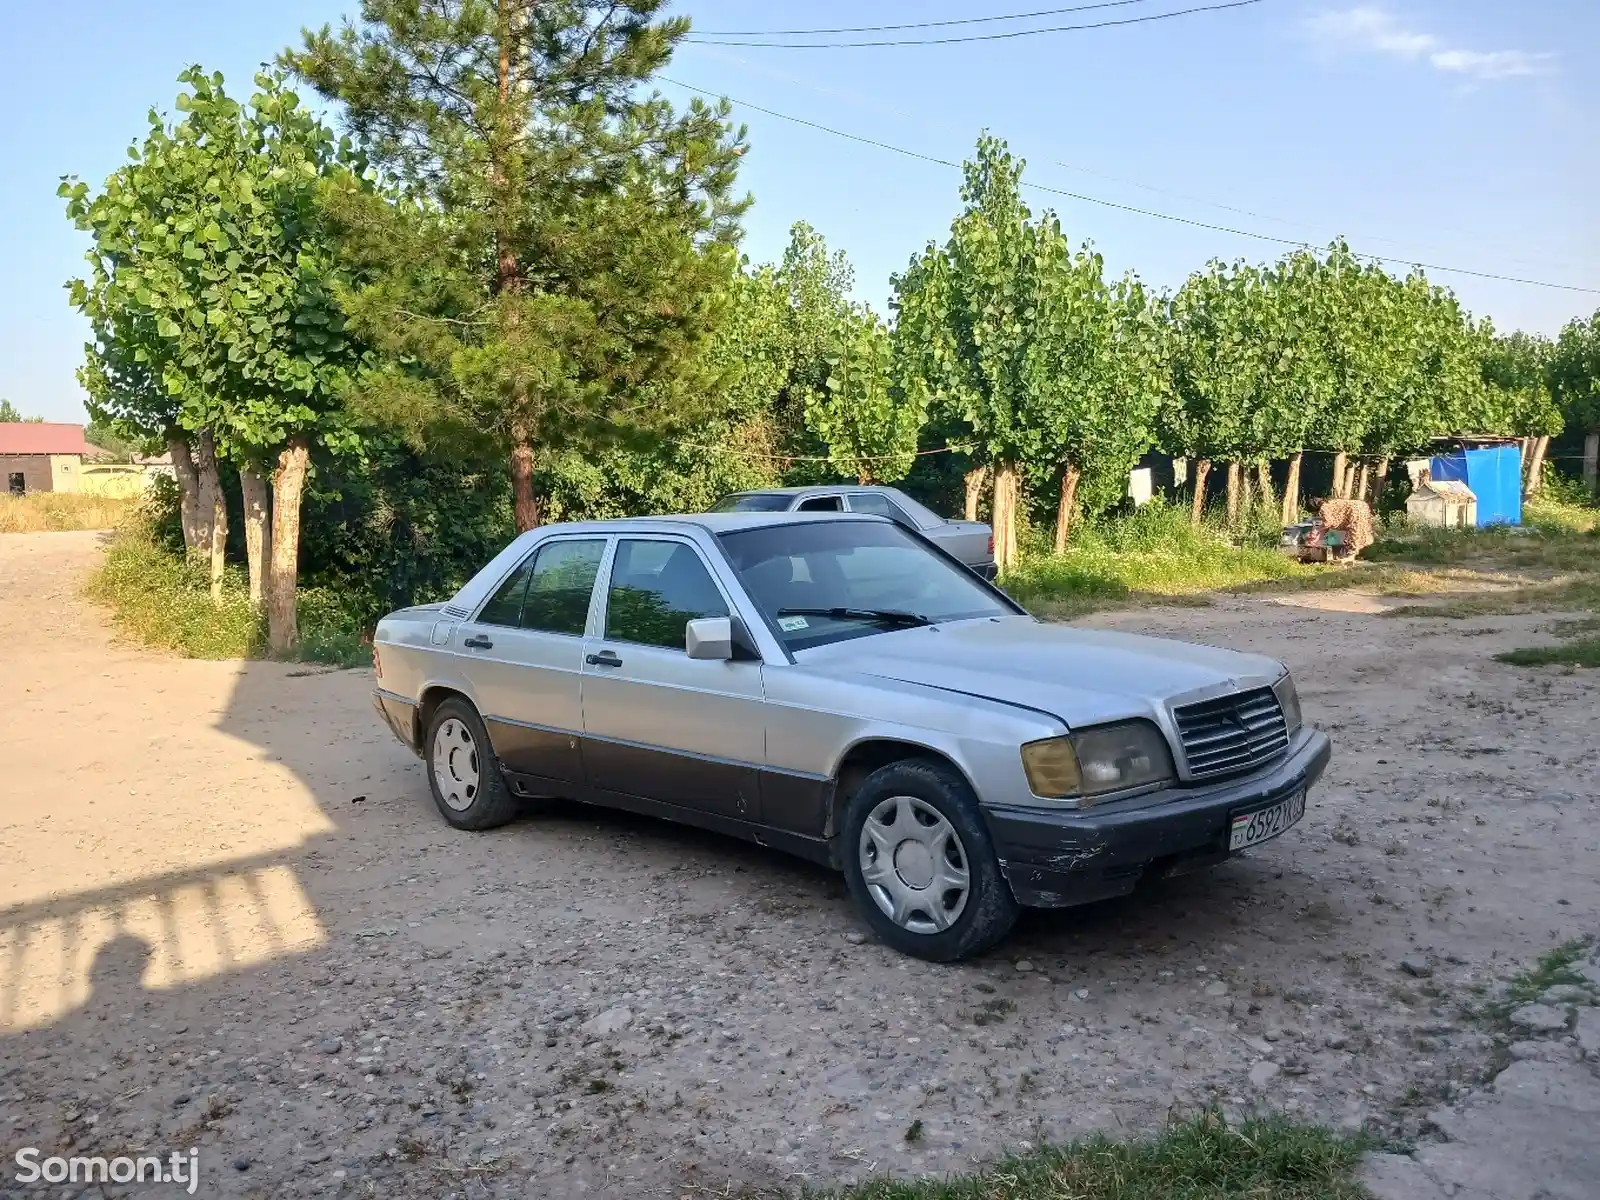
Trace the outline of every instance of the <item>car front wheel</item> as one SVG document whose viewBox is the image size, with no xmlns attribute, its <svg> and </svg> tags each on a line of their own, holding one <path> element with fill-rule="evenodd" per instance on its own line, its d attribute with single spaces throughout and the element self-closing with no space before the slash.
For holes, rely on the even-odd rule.
<svg viewBox="0 0 1600 1200">
<path fill-rule="evenodd" d="M 863 914 L 881 939 L 903 953 L 932 961 L 952 961 L 982 952 L 1003 938 L 1015 922 L 1019 908 L 1002 873 L 971 787 L 953 768 L 928 760 L 909 760 L 886 765 L 866 779 L 846 806 L 843 832 L 847 883 Z"/>
<path fill-rule="evenodd" d="M 431 793 L 441 814 L 455 828 L 474 831 L 485 830 L 510 822 L 518 813 L 518 804 L 506 786 L 479 715 L 467 700 L 451 697 L 440 703 L 431 718 L 427 738 L 427 762 Z"/>
</svg>

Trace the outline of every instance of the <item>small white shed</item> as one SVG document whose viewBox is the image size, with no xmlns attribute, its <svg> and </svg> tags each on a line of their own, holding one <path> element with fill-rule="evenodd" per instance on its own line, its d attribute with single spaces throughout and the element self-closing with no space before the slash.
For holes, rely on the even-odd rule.
<svg viewBox="0 0 1600 1200">
<path fill-rule="evenodd" d="M 1416 524 L 1444 528 L 1472 528 L 1476 526 L 1477 512 L 1477 497 L 1466 484 L 1458 481 L 1424 479 L 1418 482 L 1407 502 L 1408 518 Z"/>
</svg>

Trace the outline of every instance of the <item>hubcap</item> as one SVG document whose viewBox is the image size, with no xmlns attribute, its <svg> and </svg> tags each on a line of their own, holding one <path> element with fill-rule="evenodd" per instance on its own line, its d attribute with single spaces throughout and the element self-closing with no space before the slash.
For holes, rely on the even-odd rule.
<svg viewBox="0 0 1600 1200">
<path fill-rule="evenodd" d="M 471 807 L 478 793 L 480 777 L 478 752 L 470 731 L 461 720 L 451 718 L 442 723 L 435 734 L 432 757 L 433 774 L 440 796 L 452 811 L 464 811 Z"/>
<path fill-rule="evenodd" d="M 961 916 L 971 890 L 970 872 L 964 845 L 949 821 L 930 805 L 912 796 L 897 796 L 886 799 L 873 808 L 863 827 L 859 847 L 860 867 L 869 891 L 880 910 L 899 926 L 913 933 L 934 934 L 947 929 Z"/>
</svg>

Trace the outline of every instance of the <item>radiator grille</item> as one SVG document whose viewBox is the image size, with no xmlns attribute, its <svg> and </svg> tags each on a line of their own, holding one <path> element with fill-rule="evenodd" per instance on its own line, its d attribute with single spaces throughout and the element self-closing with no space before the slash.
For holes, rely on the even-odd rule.
<svg viewBox="0 0 1600 1200">
<path fill-rule="evenodd" d="M 1272 759 L 1287 749 L 1289 738 L 1282 709 L 1272 688 L 1261 688 L 1173 709 L 1175 719 L 1190 772 L 1195 778 L 1243 772 Z"/>
</svg>

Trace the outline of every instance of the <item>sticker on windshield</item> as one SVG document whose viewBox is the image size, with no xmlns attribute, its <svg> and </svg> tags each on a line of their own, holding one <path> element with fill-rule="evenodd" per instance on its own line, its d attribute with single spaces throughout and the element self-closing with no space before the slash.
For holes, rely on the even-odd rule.
<svg viewBox="0 0 1600 1200">
<path fill-rule="evenodd" d="M 785 632 L 795 632 L 809 628 L 807 619 L 802 616 L 784 616 L 779 618 L 778 622 L 781 630 Z"/>
</svg>

